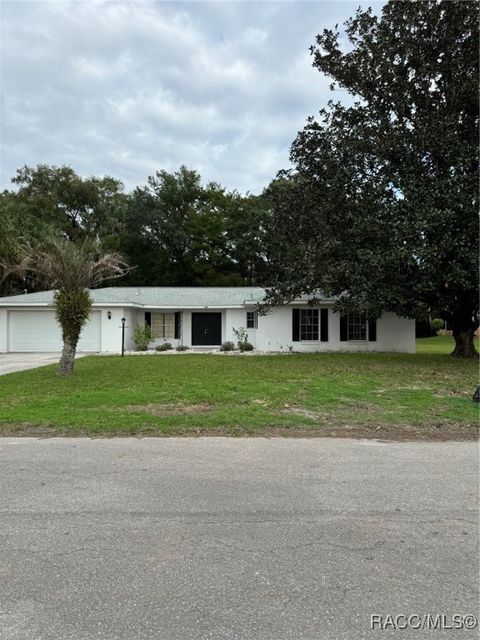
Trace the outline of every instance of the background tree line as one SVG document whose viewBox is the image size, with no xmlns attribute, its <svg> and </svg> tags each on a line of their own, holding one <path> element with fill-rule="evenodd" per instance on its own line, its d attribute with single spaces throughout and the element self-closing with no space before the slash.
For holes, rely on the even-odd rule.
<svg viewBox="0 0 480 640">
<path fill-rule="evenodd" d="M 173 173 L 159 171 L 148 179 L 147 183 L 126 194 L 121 181 L 109 176 L 81 178 L 70 166 L 39 166 L 20 168 L 12 180 L 16 188 L 0 193 L 0 253 L 5 262 L 17 243 L 38 245 L 47 240 L 64 237 L 76 243 L 89 239 L 96 241 L 106 252 L 118 251 L 133 268 L 116 284 L 128 286 L 235 286 L 256 284 L 263 280 L 266 268 L 265 249 L 265 231 L 269 209 L 265 198 L 228 191 L 217 183 L 203 184 L 198 173 L 183 166 Z M 32 275 L 27 279 L 10 279 L 1 284 L 0 295 L 38 290 L 42 285 Z"/>
</svg>

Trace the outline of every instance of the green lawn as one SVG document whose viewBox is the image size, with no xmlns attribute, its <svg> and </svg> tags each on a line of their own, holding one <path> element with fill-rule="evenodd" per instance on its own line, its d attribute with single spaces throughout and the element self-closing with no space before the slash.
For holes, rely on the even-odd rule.
<svg viewBox="0 0 480 640">
<path fill-rule="evenodd" d="M 437 336 L 433 338 L 425 338 L 417 339 L 416 344 L 416 349 L 417 353 L 424 353 L 447 354 L 452 353 L 454 346 L 454 341 L 452 337 L 446 336 Z M 479 340 L 475 339 L 477 351 L 479 348 Z"/>
<path fill-rule="evenodd" d="M 470 400 L 478 378 L 477 362 L 454 359 L 443 353 L 451 350 L 451 339 L 434 338 L 419 341 L 419 354 L 305 354 L 258 356 L 239 356 L 199 354 L 136 356 L 93 356 L 77 360 L 74 376 L 67 379 L 57 378 L 54 365 L 0 377 L 0 433 L 92 435 L 128 434 L 301 434 L 360 435 L 430 437 L 472 437 L 478 421 L 478 406 Z"/>
</svg>

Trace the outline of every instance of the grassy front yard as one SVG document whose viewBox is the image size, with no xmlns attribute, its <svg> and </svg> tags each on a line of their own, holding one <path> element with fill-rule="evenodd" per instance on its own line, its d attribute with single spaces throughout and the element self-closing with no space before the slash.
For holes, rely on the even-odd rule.
<svg viewBox="0 0 480 640">
<path fill-rule="evenodd" d="M 191 354 L 118 357 L 114 356 L 88 357 L 77 361 L 75 374 L 69 379 L 58 379 L 54 365 L 0 377 L 0 434 L 51 435 L 87 435 L 140 434 L 145 435 L 206 434 L 353 435 L 408 438 L 475 438 L 478 421 L 478 406 L 470 400 L 479 375 L 477 362 L 453 359 L 445 355 L 451 348 L 451 339 L 434 338 L 420 341 L 418 355 L 384 354 L 304 354 L 261 356 L 234 356 Z"/>
</svg>

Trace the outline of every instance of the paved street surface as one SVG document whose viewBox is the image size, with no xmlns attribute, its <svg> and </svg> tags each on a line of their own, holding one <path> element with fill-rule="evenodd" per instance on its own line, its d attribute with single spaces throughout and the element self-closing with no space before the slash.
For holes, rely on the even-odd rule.
<svg viewBox="0 0 480 640">
<path fill-rule="evenodd" d="M 0 438 L 0 640 L 206 640 L 332 640 L 374 638 L 478 638 L 478 631 L 371 631 L 370 614 L 478 614 L 478 452 L 476 443 L 401 443 L 324 439 L 60 439 Z"/>
<path fill-rule="evenodd" d="M 45 365 L 57 363 L 60 358 L 61 353 L 10 353 L 6 354 L 0 354 L 0 375 L 2 375 L 19 371 L 37 368 Z M 81 357 L 86 354 L 77 354 L 76 358 Z"/>
</svg>

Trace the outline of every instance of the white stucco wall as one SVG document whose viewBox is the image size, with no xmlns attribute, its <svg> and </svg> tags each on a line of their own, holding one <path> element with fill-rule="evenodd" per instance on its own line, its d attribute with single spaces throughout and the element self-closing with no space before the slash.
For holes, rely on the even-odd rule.
<svg viewBox="0 0 480 640">
<path fill-rule="evenodd" d="M 192 326 L 191 319 L 191 311 L 185 309 L 182 314 L 182 331 L 180 343 L 186 346 L 191 346 L 191 330 Z"/>
<path fill-rule="evenodd" d="M 377 340 L 373 342 L 360 341 L 356 342 L 346 342 L 340 341 L 340 316 L 329 307 L 329 342 L 314 341 L 310 342 L 292 342 L 292 309 L 295 305 L 287 305 L 273 310 L 267 315 L 258 317 L 258 329 L 246 329 L 247 322 L 246 317 L 247 310 L 254 309 L 225 309 L 224 314 L 224 330 L 222 334 L 222 341 L 226 340 L 236 342 L 233 330 L 242 327 L 247 330 L 249 340 L 257 351 L 288 351 L 291 346 L 294 351 L 305 352 L 330 351 L 382 351 L 415 352 L 415 321 L 410 319 L 403 319 L 391 313 L 387 313 L 377 320 Z"/>
<path fill-rule="evenodd" d="M 8 338 L 7 315 L 7 309 L 0 309 L 0 353 L 7 351 Z"/>
<path fill-rule="evenodd" d="M 332 308 L 328 308 L 329 314 L 328 332 L 329 336 L 328 342 L 315 341 L 307 342 L 303 341 L 297 342 L 292 341 L 292 309 L 294 305 L 278 307 L 268 314 L 258 318 L 258 326 L 256 338 L 256 349 L 262 351 L 287 351 L 291 346 L 294 351 L 306 352 L 329 351 L 382 351 L 415 352 L 415 321 L 410 319 L 403 319 L 391 313 L 385 313 L 381 318 L 377 319 L 377 338 L 375 342 L 356 341 L 340 342 L 340 318 L 338 314 L 333 312 Z"/>
<path fill-rule="evenodd" d="M 340 342 L 340 317 L 329 307 L 329 342 L 292 342 L 292 305 L 277 308 L 264 316 L 258 316 L 258 329 L 247 329 L 248 338 L 257 351 L 275 352 L 288 351 L 290 347 L 295 351 L 304 352 L 329 351 L 380 351 L 415 352 L 415 321 L 401 318 L 391 313 L 386 313 L 377 320 L 377 340 L 373 342 Z M 125 350 L 134 349 L 132 334 L 136 325 L 143 324 L 146 309 L 111 307 L 94 307 L 101 312 L 101 351 L 108 353 L 121 353 L 121 318 L 125 316 Z M 237 342 L 232 329 L 246 328 L 246 314 L 248 309 L 209 309 L 209 311 L 218 311 L 222 313 L 222 341 Z M 178 344 L 191 345 L 191 314 L 193 310 L 183 310 L 182 335 L 181 339 L 156 340 L 150 347 L 169 341 L 175 348 Z M 7 309 L 0 309 L 0 353 L 8 350 L 8 335 Z M 111 311 L 111 319 L 108 319 L 107 311 Z M 172 312 L 172 309 L 165 309 L 164 312 Z M 162 312 L 161 309 L 150 310 Z"/>
<path fill-rule="evenodd" d="M 416 349 L 415 332 L 415 319 L 402 318 L 392 313 L 385 313 L 381 318 L 377 320 L 377 341 L 378 347 L 369 350 L 387 351 L 415 353 Z"/>
<path fill-rule="evenodd" d="M 121 353 L 121 318 L 125 316 L 125 350 L 131 350 L 135 348 L 132 338 L 133 332 L 139 320 L 140 314 L 136 308 L 106 307 L 101 308 L 102 314 L 102 352 L 113 353 Z M 108 311 L 111 311 L 111 319 L 108 319 Z"/>
<path fill-rule="evenodd" d="M 258 329 L 247 329 L 247 317 L 246 319 L 247 309 L 228 309 L 225 311 L 226 321 L 226 329 L 223 340 L 226 341 L 237 342 L 233 329 L 243 328 L 247 330 L 248 340 L 257 350 L 257 337 Z M 253 311 L 253 307 L 248 309 L 248 310 Z"/>
</svg>

